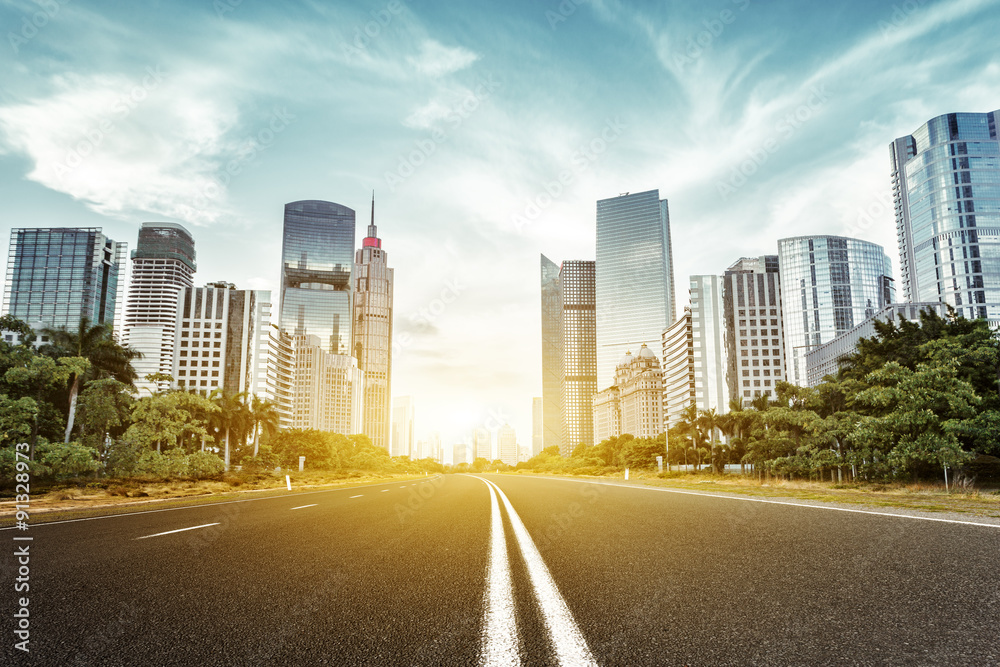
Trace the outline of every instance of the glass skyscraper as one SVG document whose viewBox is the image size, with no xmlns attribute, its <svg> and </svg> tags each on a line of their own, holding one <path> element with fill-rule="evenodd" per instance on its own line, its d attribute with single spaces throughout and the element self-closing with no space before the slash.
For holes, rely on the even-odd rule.
<svg viewBox="0 0 1000 667">
<path fill-rule="evenodd" d="M 616 362 L 630 349 L 636 349 L 643 343 L 654 344 L 661 339 L 662 332 L 674 322 L 675 305 L 670 227 L 667 200 L 660 200 L 658 190 L 645 191 L 597 201 L 596 234 L 596 263 L 597 378 L 601 386 L 613 385 Z"/>
<path fill-rule="evenodd" d="M 541 254 L 541 327 L 542 359 L 543 447 L 562 446 L 562 388 L 563 376 L 562 345 L 562 297 L 559 278 L 559 266 Z"/>
<path fill-rule="evenodd" d="M 595 305 L 595 262 L 584 260 L 567 260 L 562 263 L 559 277 L 562 296 L 563 322 L 563 345 L 562 349 L 563 373 L 562 405 L 563 409 L 563 455 L 569 455 L 576 446 L 582 443 L 590 445 L 593 441 L 593 396 L 597 391 Z"/>
<path fill-rule="evenodd" d="M 279 327 L 292 335 L 316 336 L 325 352 L 336 354 L 351 354 L 352 289 L 351 276 L 354 260 L 355 210 L 332 202 L 307 200 L 289 203 L 285 205 L 282 253 L 281 296 Z"/>
<path fill-rule="evenodd" d="M 77 329 L 82 317 L 88 318 L 92 324 L 114 325 L 124 283 L 124 264 L 127 244 L 114 241 L 103 234 L 101 228 L 16 228 L 11 231 L 4 301 L 4 311 L 32 325 L 38 323 L 57 328 Z"/>
<path fill-rule="evenodd" d="M 781 278 L 781 302 L 788 381 L 800 386 L 807 386 L 807 368 L 805 356 L 812 349 L 828 342 L 869 318 L 894 301 L 895 294 L 890 260 L 881 246 L 863 240 L 834 236 L 806 236 L 778 240 L 779 271 Z"/>
<path fill-rule="evenodd" d="M 911 135 L 896 139 L 890 146 L 891 170 L 900 258 L 900 272 L 904 298 L 912 302 L 940 301 L 949 304 L 965 317 L 987 319 L 993 327 L 1000 326 L 1000 145 L 997 126 L 1000 121 L 1000 110 L 987 113 L 951 113 L 931 119 Z"/>
</svg>

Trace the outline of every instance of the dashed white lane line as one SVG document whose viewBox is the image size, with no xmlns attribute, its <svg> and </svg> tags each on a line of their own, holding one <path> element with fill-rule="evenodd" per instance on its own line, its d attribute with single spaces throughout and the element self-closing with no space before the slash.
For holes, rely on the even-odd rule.
<svg viewBox="0 0 1000 667">
<path fill-rule="evenodd" d="M 202 525 L 179 529 L 159 533 L 135 538 L 138 540 L 167 535 L 182 532 L 219 525 L 219 521 L 214 523 L 211 523 Z"/>
<path fill-rule="evenodd" d="M 351 499 L 362 497 L 365 494 L 359 494 L 357 495 L 355 495 L 348 498 Z"/>
<path fill-rule="evenodd" d="M 487 482 L 491 498 L 490 556 L 487 575 L 487 586 L 484 603 L 485 613 L 480 662 L 483 667 L 516 667 L 520 665 L 517 630 L 509 561 L 507 552 L 505 532 L 496 493 Z"/>
<path fill-rule="evenodd" d="M 387 492 L 390 490 L 386 489 L 384 489 L 379 492 Z"/>
<path fill-rule="evenodd" d="M 530 535 L 504 493 L 493 482 L 483 479 L 496 491 L 506 510 L 523 558 L 552 644 L 560 665 L 591 666 L 598 667 L 596 662 L 564 599 L 561 594 Z"/>
<path fill-rule="evenodd" d="M 317 504 L 307 504 L 309 505 L 305 505 L 291 508 L 291 510 L 295 510 L 300 509 L 317 506 Z"/>
</svg>

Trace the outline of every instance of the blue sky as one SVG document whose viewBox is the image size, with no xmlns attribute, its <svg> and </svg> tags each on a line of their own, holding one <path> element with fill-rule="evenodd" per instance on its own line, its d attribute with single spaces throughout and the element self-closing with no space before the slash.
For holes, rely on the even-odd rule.
<svg viewBox="0 0 1000 667">
<path fill-rule="evenodd" d="M 199 283 L 224 279 L 246 288 L 277 290 L 282 204 L 299 199 L 328 199 L 357 210 L 359 244 L 375 189 L 379 230 L 396 272 L 394 395 L 417 395 L 417 435 L 438 428 L 450 443 L 474 425 L 507 418 L 529 443 L 531 397 L 540 394 L 538 255 L 557 260 L 594 257 L 595 200 L 656 187 L 670 203 L 678 300 L 684 304 L 688 275 L 721 272 L 738 257 L 776 252 L 777 238 L 814 233 L 844 234 L 879 242 L 898 265 L 888 174 L 888 144 L 939 113 L 1000 109 L 1000 2 L 993 0 L 809 3 L 736 0 L 649 3 L 612 0 L 453 3 L 435 2 L 121 2 L 0 0 L 0 197 L 4 238 L 18 226 L 99 226 L 132 246 L 142 221 L 176 221 L 188 225 L 197 239 Z"/>
</svg>

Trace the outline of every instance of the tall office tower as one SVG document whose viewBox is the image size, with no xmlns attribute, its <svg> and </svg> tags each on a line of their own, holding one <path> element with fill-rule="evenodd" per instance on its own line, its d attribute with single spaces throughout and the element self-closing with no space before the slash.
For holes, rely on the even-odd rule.
<svg viewBox="0 0 1000 667">
<path fill-rule="evenodd" d="M 364 373 L 357 366 L 357 361 L 353 356 L 326 352 L 324 342 L 316 335 L 297 335 L 292 337 L 294 364 L 292 405 L 293 428 L 312 429 L 343 434 L 360 434 L 362 425 L 364 388 Z"/>
<path fill-rule="evenodd" d="M 725 336 L 724 277 L 715 275 L 696 275 L 690 277 L 690 305 L 693 348 L 695 401 L 699 410 L 715 410 L 719 415 L 729 412 L 729 393 L 726 375 L 728 363 Z"/>
<path fill-rule="evenodd" d="M 16 228 L 11 230 L 7 275 L 4 296 L 4 312 L 30 324 L 76 330 L 84 316 L 93 324 L 115 325 L 125 281 L 125 257 L 127 244 L 114 241 L 103 234 L 101 228 Z"/>
<path fill-rule="evenodd" d="M 391 447 L 389 451 L 391 456 L 407 456 L 414 457 L 415 435 L 414 437 L 415 408 L 412 396 L 401 396 L 393 398 L 392 403 Z"/>
<path fill-rule="evenodd" d="M 992 327 L 1000 326 L 1000 186 L 1000 144 L 997 127 L 1000 122 L 1000 110 L 987 113 L 951 113 L 931 119 L 911 135 L 896 139 L 890 146 L 891 170 L 900 258 L 900 275 L 904 299 L 910 302 L 940 301 L 949 304 L 967 318 L 987 319 Z"/>
<path fill-rule="evenodd" d="M 623 195 L 597 202 L 596 266 L 597 375 L 600 387 L 613 382 L 616 363 L 628 349 L 637 349 L 642 343 L 656 343 L 664 330 L 674 322 L 675 305 L 670 227 L 667 200 L 660 200 L 658 189 L 647 192 Z"/>
<path fill-rule="evenodd" d="M 516 433 L 514 428 L 507 423 L 498 429 L 497 437 L 498 449 L 498 458 L 504 463 L 510 466 L 516 466 L 518 457 L 518 451 Z"/>
<path fill-rule="evenodd" d="M 663 361 L 662 365 L 663 377 L 663 418 L 667 429 L 683 419 L 683 411 L 692 401 L 696 402 L 695 377 L 694 341 L 691 309 L 685 306 L 683 315 L 663 331 L 661 338 Z"/>
<path fill-rule="evenodd" d="M 593 412 L 592 401 L 598 387 L 595 308 L 595 262 L 584 260 L 568 260 L 563 262 L 560 272 L 560 287 L 562 296 L 563 320 L 563 343 L 562 347 L 563 375 L 562 401 L 563 405 L 563 442 L 559 451 L 566 457 L 581 443 L 588 444 L 593 441 Z"/>
<path fill-rule="evenodd" d="M 779 273 L 779 258 L 773 254 L 756 258 L 741 258 L 724 273 L 724 308 L 725 312 L 727 367 L 726 375 L 730 399 L 738 398 L 746 405 L 759 395 L 774 397 L 776 384 L 786 378 L 787 341 L 783 332 L 783 275 Z"/>
<path fill-rule="evenodd" d="M 140 228 L 136 246 L 132 253 L 132 273 L 124 317 L 123 342 L 140 353 L 142 357 L 133 361 L 133 366 L 139 379 L 135 383 L 141 397 L 170 387 L 170 381 L 151 382 L 145 379 L 147 375 L 159 373 L 169 375 L 172 371 L 178 299 L 180 290 L 193 286 L 193 277 L 196 270 L 194 240 L 188 230 L 179 224 L 146 222 Z"/>
<path fill-rule="evenodd" d="M 563 395 L 563 317 L 562 294 L 560 287 L 559 266 L 541 254 L 541 309 L 543 432 L 544 447 L 563 446 Z"/>
<path fill-rule="evenodd" d="M 292 381 L 292 364 L 291 349 L 287 337 L 276 345 L 270 341 L 277 333 L 270 324 L 270 291 L 237 290 L 232 283 L 218 282 L 201 287 L 188 287 L 178 290 L 178 302 L 174 315 L 172 339 L 176 341 L 168 370 L 176 388 L 208 393 L 217 388 L 230 393 L 246 392 L 273 402 L 279 415 L 279 425 L 289 425 L 291 420 L 289 389 Z"/>
<path fill-rule="evenodd" d="M 862 240 L 833 236 L 809 236 L 782 239 L 778 242 L 781 283 L 781 304 L 788 381 L 800 386 L 807 386 L 807 366 L 805 357 L 808 352 L 847 331 L 892 303 L 895 295 L 890 261 L 881 246 Z"/>
<path fill-rule="evenodd" d="M 653 438 L 666 430 L 663 415 L 663 372 L 656 356 L 646 345 L 642 345 L 635 356 L 627 351 L 616 367 L 615 384 L 594 396 L 592 405 L 595 415 L 595 445 L 608 438 L 628 434 L 643 438 Z"/>
<path fill-rule="evenodd" d="M 494 460 L 492 453 L 492 439 L 490 431 L 485 428 L 480 427 L 473 430 L 472 437 L 473 458 L 483 458 L 489 461 Z"/>
<path fill-rule="evenodd" d="M 532 433 L 531 456 L 539 454 L 544 448 L 544 405 L 542 397 L 533 397 L 532 402 Z"/>
<path fill-rule="evenodd" d="M 444 451 L 443 449 L 441 435 L 439 431 L 433 431 L 429 434 L 427 442 L 431 452 L 430 456 L 440 463 L 444 464 Z"/>
<path fill-rule="evenodd" d="M 473 447 L 467 443 L 458 443 L 453 445 L 452 465 L 469 464 L 473 463 Z"/>
<path fill-rule="evenodd" d="M 370 226 L 361 248 L 356 252 L 353 277 L 354 287 L 353 353 L 365 375 L 365 387 L 363 431 L 375 446 L 389 449 L 389 438 L 393 296 L 393 269 L 387 267 L 387 255 L 378 236 L 374 218 L 374 198 L 373 194 Z"/>
</svg>

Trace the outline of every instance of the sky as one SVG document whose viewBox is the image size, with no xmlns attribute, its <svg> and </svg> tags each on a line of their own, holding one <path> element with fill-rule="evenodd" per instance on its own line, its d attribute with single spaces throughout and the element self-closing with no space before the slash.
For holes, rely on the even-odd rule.
<svg viewBox="0 0 1000 667">
<path fill-rule="evenodd" d="M 776 252 L 778 238 L 811 234 L 849 235 L 881 244 L 898 267 L 889 178 L 889 144 L 937 115 L 956 111 L 985 112 L 1000 108 L 1000 0 L 788 2 L 755 0 L 651 3 L 614 0 L 506 0 L 494 2 L 267 2 L 256 0 L 90 2 L 82 0 L 0 0 L 0 235 L 24 226 L 93 226 L 133 247 L 142 221 L 184 223 L 195 235 L 198 258 L 197 285 L 224 279 L 246 289 L 271 289 L 277 302 L 283 205 L 303 198 L 335 201 L 357 211 L 357 244 L 365 234 L 374 189 L 378 230 L 396 276 L 392 394 L 415 396 L 417 437 L 439 429 L 448 448 L 477 426 L 515 425 L 521 444 L 531 444 L 531 398 L 541 394 L 539 254 L 557 261 L 594 258 L 596 200 L 656 188 L 669 203 L 679 310 L 686 301 L 688 275 L 720 273 L 738 258 Z"/>
</svg>

